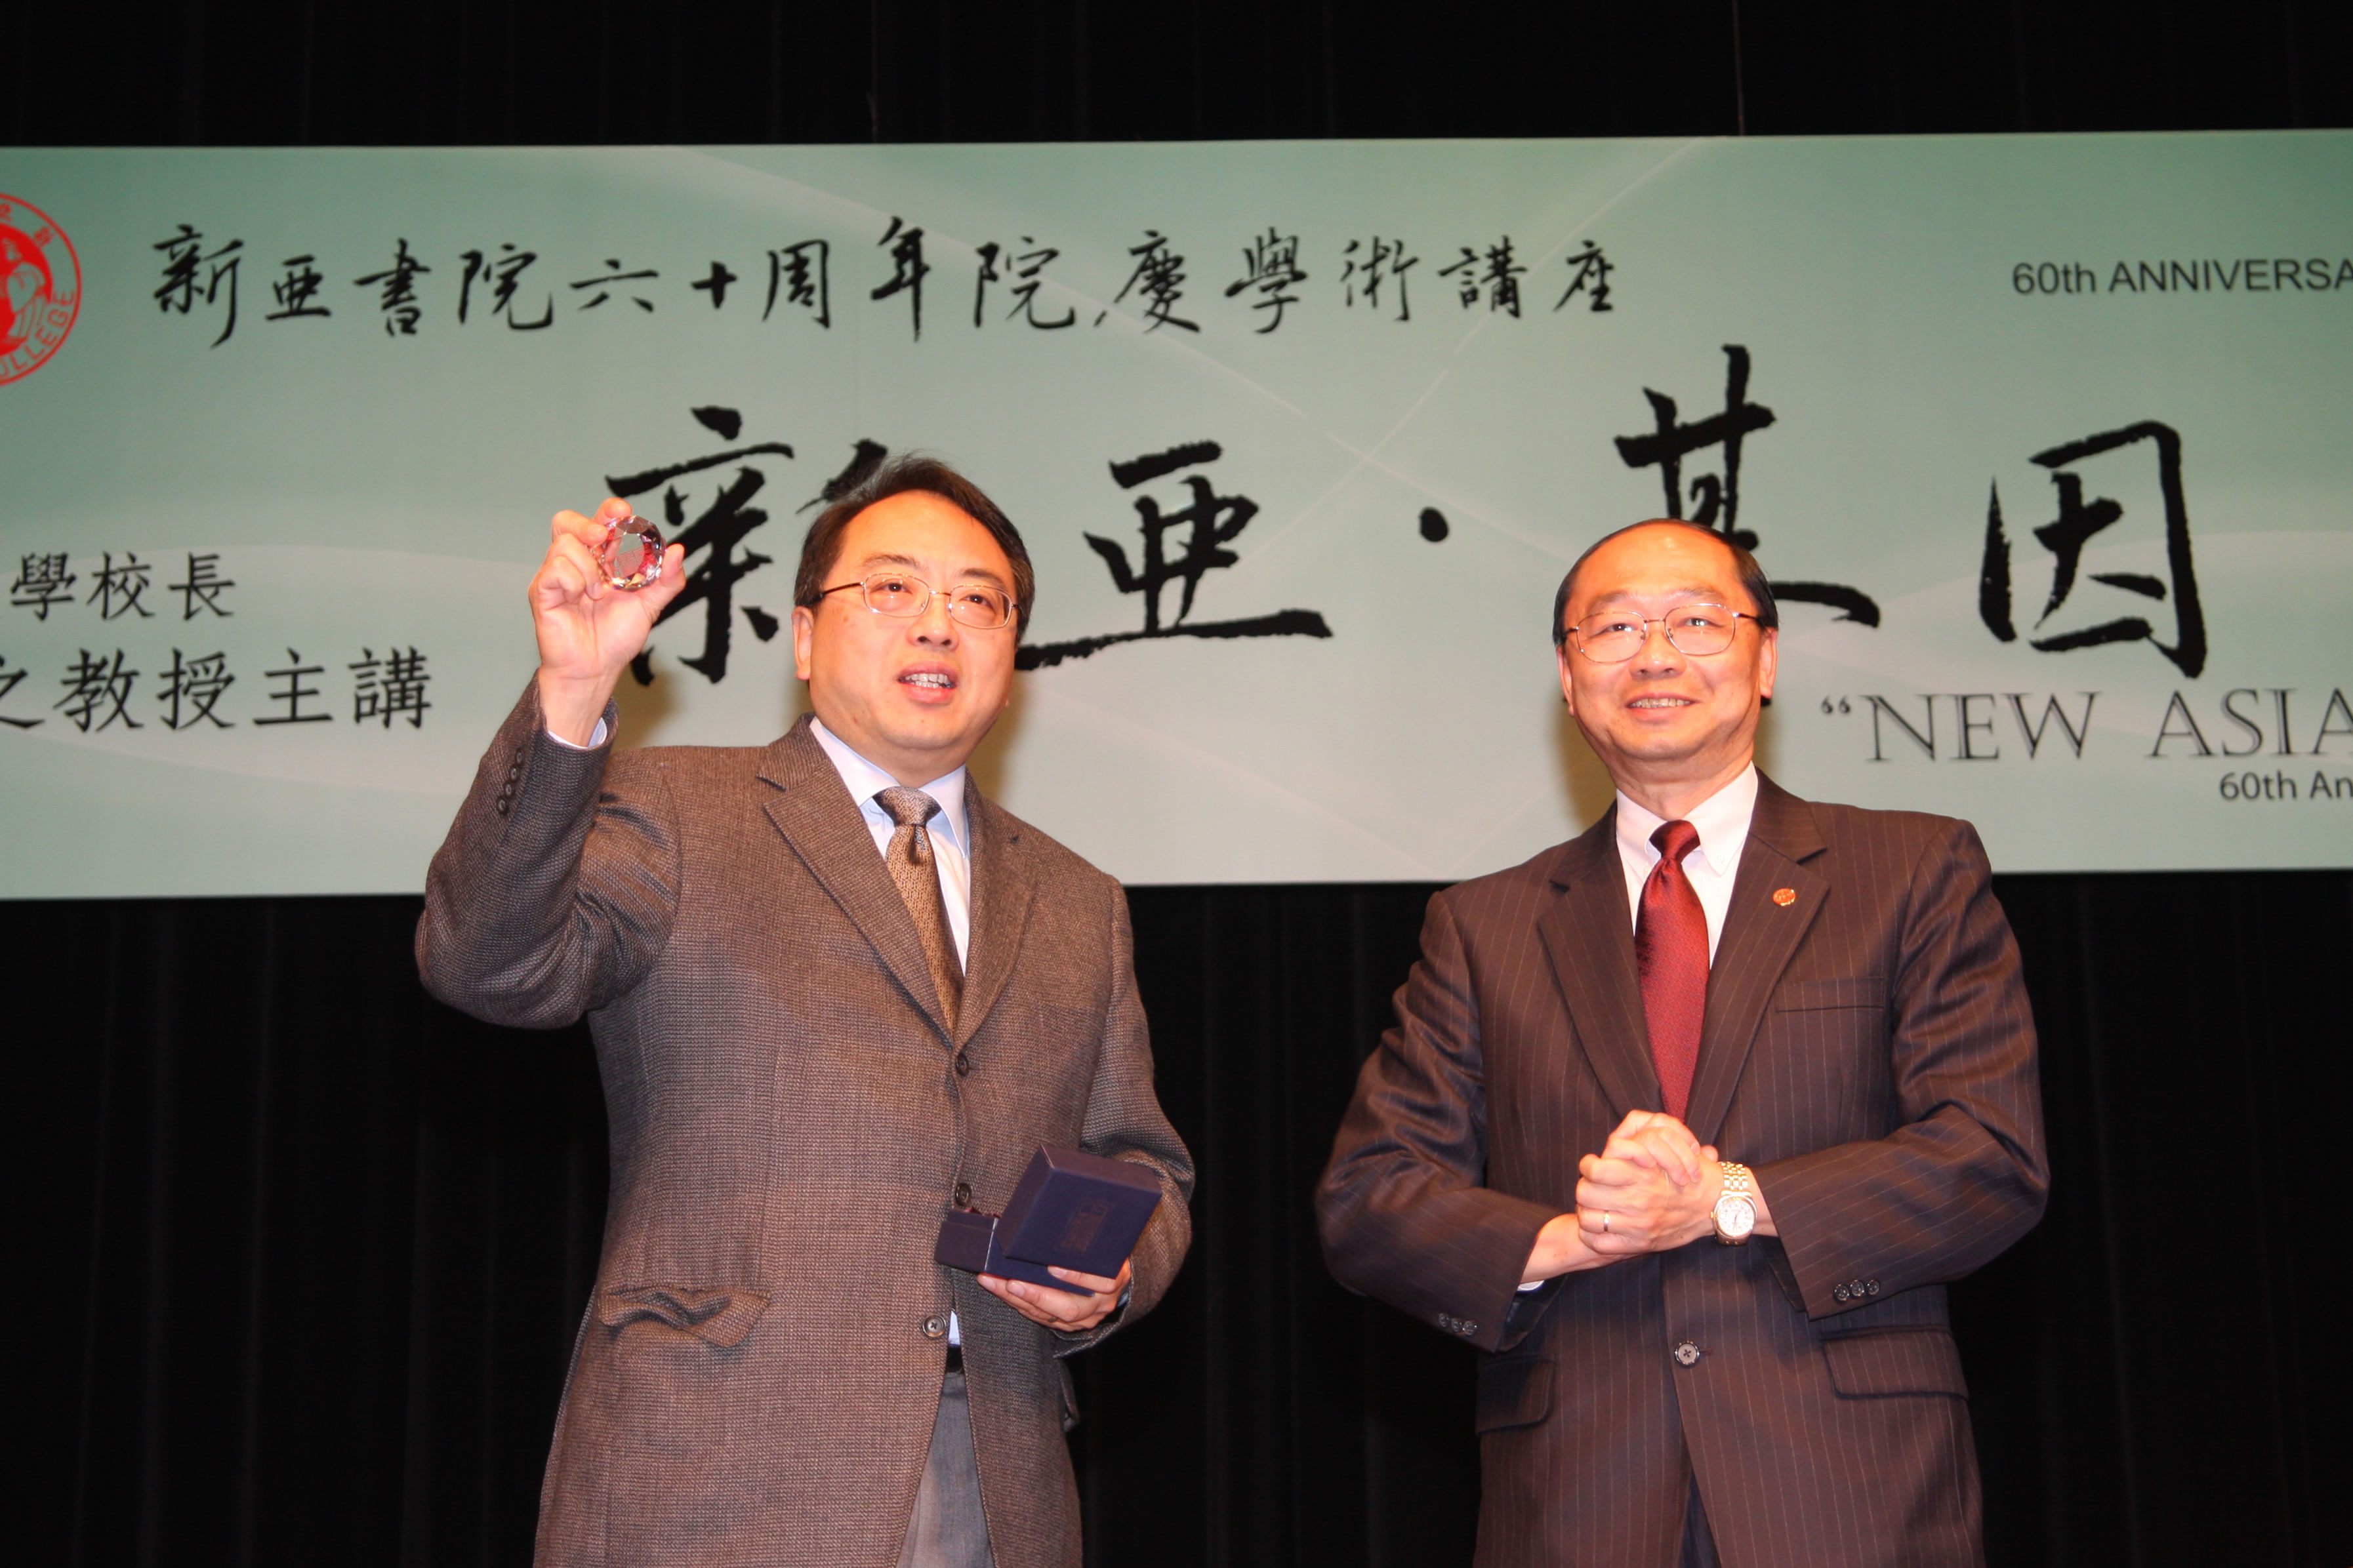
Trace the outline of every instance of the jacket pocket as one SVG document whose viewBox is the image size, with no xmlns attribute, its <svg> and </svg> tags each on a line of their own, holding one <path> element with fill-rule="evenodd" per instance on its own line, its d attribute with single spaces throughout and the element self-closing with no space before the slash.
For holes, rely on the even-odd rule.
<svg viewBox="0 0 2353 1568">
<path fill-rule="evenodd" d="M 1774 1011 L 1799 1011 L 1845 1008 L 1885 1009 L 1888 1002 L 1888 981 L 1883 977 L 1869 977 L 1784 981 L 1773 992 L 1771 1005 Z"/>
<path fill-rule="evenodd" d="M 1480 1434 L 1535 1425 L 1546 1419 L 1552 1404 L 1553 1359 L 1536 1355 L 1508 1355 L 1487 1358 L 1479 1365 L 1474 1433 Z"/>
<path fill-rule="evenodd" d="M 1956 1344 L 1950 1333 L 1939 1328 L 1881 1330 L 1824 1338 L 1820 1342 L 1836 1392 L 1850 1398 L 1928 1394 L 1967 1396 L 1967 1388 Z"/>
<path fill-rule="evenodd" d="M 766 1294 L 740 1288 L 697 1288 L 659 1284 L 603 1290 L 597 1295 L 596 1320 L 607 1329 L 617 1330 L 632 1322 L 650 1321 L 690 1333 L 714 1346 L 729 1349 L 741 1343 L 769 1304 Z"/>
</svg>

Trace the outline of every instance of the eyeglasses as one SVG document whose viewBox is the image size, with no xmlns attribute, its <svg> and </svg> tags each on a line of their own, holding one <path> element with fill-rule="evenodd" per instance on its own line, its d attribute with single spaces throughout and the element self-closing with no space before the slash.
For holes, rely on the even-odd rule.
<svg viewBox="0 0 2353 1568">
<path fill-rule="evenodd" d="M 902 618 L 917 618 L 928 611 L 935 590 L 921 579 L 900 572 L 877 572 L 863 579 L 822 589 L 819 597 L 853 588 L 860 590 L 866 607 L 877 614 Z M 1015 610 L 1011 596 L 998 586 L 970 580 L 945 591 L 947 615 L 960 624 L 976 630 L 999 630 L 1011 623 Z"/>
<path fill-rule="evenodd" d="M 1630 660 L 1646 644 L 1649 625 L 1663 624 L 1669 643 L 1685 656 L 1701 657 L 1721 653 L 1732 646 L 1739 619 L 1757 620 L 1757 616 L 1715 603 L 1694 603 L 1674 606 L 1662 617 L 1644 617 L 1626 612 L 1603 611 L 1586 617 L 1573 626 L 1580 653 L 1595 663 L 1613 664 Z"/>
</svg>

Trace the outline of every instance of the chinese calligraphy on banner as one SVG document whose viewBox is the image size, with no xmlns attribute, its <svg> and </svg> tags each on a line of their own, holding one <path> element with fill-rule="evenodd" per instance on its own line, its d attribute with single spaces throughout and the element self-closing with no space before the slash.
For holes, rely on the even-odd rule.
<svg viewBox="0 0 2353 1568">
<path fill-rule="evenodd" d="M 1970 816 L 2005 869 L 2347 864 L 2353 853 L 2353 444 L 2344 440 L 2353 300 L 2353 135 L 920 148 L 10 153 L 0 163 L 1 355 L 47 332 L 0 395 L 0 795 L 19 827 L 0 896 L 413 889 L 489 735 L 533 668 L 522 591 L 554 510 L 623 495 L 687 547 L 688 581 L 623 686 L 623 742 L 761 742 L 789 722 L 791 574 L 807 521 L 892 449 L 941 451 L 996 495 L 1026 532 L 1040 581 L 1017 703 L 976 764 L 985 788 L 1117 874 L 1142 882 L 1450 879 L 1495 868 L 1575 831 L 1607 805 L 1607 785 L 1560 711 L 1544 622 L 1566 564 L 1599 533 L 1648 515 L 1682 515 L 1755 550 L 1783 605 L 1781 685 L 1763 733 L 1765 766 L 1803 795 Z"/>
</svg>

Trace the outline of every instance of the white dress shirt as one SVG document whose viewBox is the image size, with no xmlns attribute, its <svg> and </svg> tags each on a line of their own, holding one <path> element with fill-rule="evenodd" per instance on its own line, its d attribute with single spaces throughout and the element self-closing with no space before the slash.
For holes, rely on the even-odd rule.
<svg viewBox="0 0 2353 1568">
<path fill-rule="evenodd" d="M 920 787 L 942 807 L 926 825 L 950 929 L 961 964 L 968 958 L 970 910 L 970 846 L 965 793 L 966 771 L 963 766 Z M 875 797 L 881 790 L 896 786 L 898 780 L 851 749 L 818 720 L 812 719 L 811 731 L 859 805 L 876 843 L 878 854 L 886 854 L 897 825 Z"/>
<path fill-rule="evenodd" d="M 1716 952 L 1758 791 L 1758 776 L 1753 763 L 1730 782 L 1683 817 L 1698 831 L 1700 843 L 1683 861 L 1683 869 L 1698 898 L 1705 918 L 1711 963 Z M 1634 921 L 1638 931 L 1643 888 L 1662 856 L 1649 840 L 1664 820 L 1620 792 L 1617 796 L 1616 836 Z"/>
</svg>

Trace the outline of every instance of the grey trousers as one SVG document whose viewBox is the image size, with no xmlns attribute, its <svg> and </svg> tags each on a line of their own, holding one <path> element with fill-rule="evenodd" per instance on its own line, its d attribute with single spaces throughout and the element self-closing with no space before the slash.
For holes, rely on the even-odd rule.
<svg viewBox="0 0 2353 1568">
<path fill-rule="evenodd" d="M 945 1373 L 924 1472 L 899 1562 L 902 1568 L 994 1568 L 977 1477 L 965 1377 L 960 1370 Z"/>
</svg>

